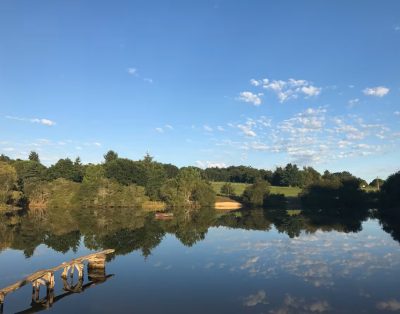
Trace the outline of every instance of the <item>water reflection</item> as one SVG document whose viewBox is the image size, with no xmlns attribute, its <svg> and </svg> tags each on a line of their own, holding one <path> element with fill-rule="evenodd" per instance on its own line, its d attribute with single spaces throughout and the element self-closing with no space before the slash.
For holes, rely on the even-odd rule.
<svg viewBox="0 0 400 314">
<path fill-rule="evenodd" d="M 282 210 L 254 210 L 220 213 L 210 209 L 189 212 L 178 209 L 171 220 L 156 220 L 152 214 L 124 209 L 71 209 L 45 212 L 23 212 L 11 215 L 4 215 L 0 221 L 0 246 L 2 250 L 10 249 L 22 251 L 27 258 L 35 259 L 35 252 L 43 252 L 43 244 L 59 254 L 79 253 L 82 249 L 97 250 L 112 248 L 116 250 L 116 256 L 110 264 L 117 276 L 105 286 L 110 299 L 117 298 L 121 303 L 121 307 L 116 306 L 115 311 L 160 312 L 185 312 L 202 313 L 206 312 L 223 313 L 235 312 L 258 313 L 294 313 L 351 312 L 351 308 L 361 312 L 400 311 L 400 296 L 397 289 L 400 269 L 399 225 L 389 217 L 378 216 L 375 211 L 361 210 L 347 214 L 333 212 L 323 216 L 317 211 L 289 212 Z M 51 297 L 52 303 L 70 293 L 81 292 L 95 282 L 104 282 L 108 277 L 104 274 L 89 273 L 88 284 L 82 281 L 64 282 L 64 292 Z M 50 305 L 49 298 L 35 301 L 27 312 L 35 312 Z M 101 289 L 98 297 L 87 297 L 89 302 L 102 304 Z M 183 302 L 178 310 L 171 305 L 171 299 Z M 150 295 L 157 295 L 157 302 L 150 302 Z M 95 311 L 106 312 L 111 308 L 99 308 Z M 67 307 L 58 307 L 58 311 L 67 312 Z M 0 281 L 3 282 L 4 272 L 0 271 Z M 390 235 L 383 233 L 378 224 Z M 85 308 L 90 313 L 94 308 Z M 85 310 L 81 303 L 80 311 Z"/>
<path fill-rule="evenodd" d="M 126 209 L 118 209 L 77 209 L 63 210 L 57 209 L 45 212 L 39 211 L 33 211 L 3 214 L 0 221 L 0 250 L 10 248 L 23 251 L 27 258 L 33 255 L 35 250 L 40 244 L 44 244 L 58 252 L 65 253 L 71 250 L 76 252 L 83 239 L 84 245 L 91 250 L 97 250 L 110 247 L 115 248 L 117 255 L 127 254 L 133 251 L 140 250 L 144 256 L 150 255 L 152 250 L 159 245 L 166 234 L 174 234 L 184 245 L 189 247 L 200 241 L 204 240 L 210 227 L 225 227 L 237 229 L 270 231 L 273 227 L 281 233 L 285 234 L 292 238 L 299 237 L 301 233 L 312 234 L 318 231 L 358 232 L 362 231 L 362 224 L 370 217 L 378 218 L 384 230 L 390 234 L 394 240 L 400 242 L 400 225 L 394 217 L 378 216 L 373 212 L 365 210 L 347 215 L 322 215 L 317 212 L 304 210 L 301 214 L 290 215 L 286 210 L 245 210 L 222 214 L 210 209 L 205 209 L 188 214 L 184 209 L 175 211 L 173 219 L 160 221 L 154 219 L 154 214 Z"/>
</svg>

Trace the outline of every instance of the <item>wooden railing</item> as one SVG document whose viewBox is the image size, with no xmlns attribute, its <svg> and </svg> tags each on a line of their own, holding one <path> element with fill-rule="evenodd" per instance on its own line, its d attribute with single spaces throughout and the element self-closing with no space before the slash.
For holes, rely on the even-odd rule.
<svg viewBox="0 0 400 314">
<path fill-rule="evenodd" d="M 109 249 L 94 253 L 74 259 L 68 262 L 65 262 L 55 267 L 48 269 L 40 270 L 30 275 L 19 281 L 0 290 L 0 313 L 4 312 L 3 311 L 5 296 L 28 284 L 32 284 L 32 308 L 33 312 L 35 307 L 45 305 L 50 306 L 59 299 L 54 299 L 54 294 L 53 292 L 55 284 L 54 273 L 59 270 L 63 270 L 61 276 L 63 283 L 63 288 L 68 294 L 75 293 L 79 293 L 83 291 L 94 283 L 103 282 L 111 276 L 105 276 L 105 264 L 107 255 L 114 253 L 114 249 Z M 88 276 L 90 282 L 83 286 L 83 276 L 84 262 L 87 262 Z M 46 286 L 46 296 L 44 300 L 40 298 L 40 286 Z M 78 282 L 75 284 L 67 280 L 68 277 L 73 278 L 75 270 L 77 271 Z"/>
</svg>

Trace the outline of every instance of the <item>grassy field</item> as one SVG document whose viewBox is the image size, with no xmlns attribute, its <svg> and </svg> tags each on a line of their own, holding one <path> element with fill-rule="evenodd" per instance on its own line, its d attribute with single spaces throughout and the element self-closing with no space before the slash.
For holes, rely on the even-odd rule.
<svg viewBox="0 0 400 314">
<path fill-rule="evenodd" d="M 270 192 L 274 194 L 283 194 L 287 197 L 296 197 L 300 193 L 301 189 L 297 187 L 287 187 L 271 186 L 270 188 Z M 244 189 L 250 184 L 242 183 L 231 183 L 234 189 L 236 195 L 239 196 L 243 193 Z M 213 188 L 216 193 L 220 193 L 220 190 L 222 186 L 225 182 L 211 182 Z"/>
</svg>

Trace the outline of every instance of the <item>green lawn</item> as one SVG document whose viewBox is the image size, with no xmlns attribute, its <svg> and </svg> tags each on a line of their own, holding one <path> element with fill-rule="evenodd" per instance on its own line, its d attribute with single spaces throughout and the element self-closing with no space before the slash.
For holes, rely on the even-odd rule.
<svg viewBox="0 0 400 314">
<path fill-rule="evenodd" d="M 287 187 L 271 186 L 270 188 L 270 192 L 274 194 L 283 194 L 287 197 L 296 197 L 300 193 L 301 189 L 297 187 Z M 243 193 L 244 189 L 250 184 L 242 183 L 231 183 L 234 188 L 235 194 L 239 196 Z M 221 186 L 226 182 L 211 182 L 213 188 L 216 193 L 220 193 Z"/>
</svg>

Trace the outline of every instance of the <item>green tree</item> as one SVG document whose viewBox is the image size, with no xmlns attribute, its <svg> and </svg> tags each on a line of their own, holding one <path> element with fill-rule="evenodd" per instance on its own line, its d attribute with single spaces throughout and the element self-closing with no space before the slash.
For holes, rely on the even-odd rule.
<svg viewBox="0 0 400 314">
<path fill-rule="evenodd" d="M 124 158 L 120 158 L 109 161 L 104 164 L 105 174 L 107 178 L 116 180 L 118 182 L 123 185 L 136 184 L 144 186 L 146 181 L 146 176 L 145 169 L 143 163 Z"/>
<path fill-rule="evenodd" d="M 283 177 L 284 179 L 284 171 L 281 167 L 277 167 L 273 173 L 272 178 L 272 185 L 277 186 L 283 186 L 284 184 Z"/>
<path fill-rule="evenodd" d="M 109 150 L 104 156 L 105 162 L 107 163 L 118 159 L 119 158 L 117 153 L 112 150 Z"/>
<path fill-rule="evenodd" d="M 83 178 L 83 183 L 88 183 L 92 184 L 93 183 L 97 183 L 101 181 L 101 179 L 105 178 L 105 171 L 102 165 L 96 165 L 90 164 L 92 165 L 88 165 L 85 169 L 85 172 Z"/>
<path fill-rule="evenodd" d="M 222 194 L 226 195 L 231 196 L 235 195 L 235 193 L 233 185 L 230 183 L 228 182 L 222 185 L 220 190 L 221 194 Z"/>
<path fill-rule="evenodd" d="M 10 194 L 14 188 L 17 182 L 17 175 L 16 171 L 14 167 L 4 162 L 0 162 L 0 203 L 7 203 L 10 197 Z"/>
<path fill-rule="evenodd" d="M 39 154 L 37 152 L 33 151 L 31 151 L 29 155 L 29 160 L 32 161 L 39 163 L 40 163 Z"/>
<path fill-rule="evenodd" d="M 39 181 L 45 179 L 46 173 L 46 167 L 36 161 L 26 160 L 17 160 L 12 163 L 15 168 L 17 172 L 18 180 L 21 187 L 23 187 L 24 183 L 29 180 L 30 181 Z"/>
<path fill-rule="evenodd" d="M 188 167 L 180 169 L 178 176 L 165 182 L 161 189 L 161 197 L 170 207 L 179 207 L 196 208 L 204 206 L 210 206 L 214 205 L 215 199 L 215 193 L 210 184 L 202 179 L 201 174 L 198 169 L 191 167 Z"/>
<path fill-rule="evenodd" d="M 269 185 L 266 181 L 262 180 L 258 180 L 260 181 L 257 181 L 253 184 L 247 187 L 246 188 L 243 193 L 243 201 L 247 204 L 251 206 L 257 207 L 258 206 L 262 206 L 264 202 L 264 199 L 268 196 L 269 192 Z"/>
<path fill-rule="evenodd" d="M 54 180 L 58 178 L 62 178 L 76 182 L 82 182 L 84 170 L 79 157 L 73 162 L 70 158 L 62 159 L 58 160 L 57 163 L 48 168 L 47 172 L 47 176 L 49 180 Z"/>
<path fill-rule="evenodd" d="M 162 164 L 157 162 L 153 161 L 153 157 L 148 154 L 146 154 L 144 158 L 141 162 L 141 164 L 144 170 L 144 180 L 143 184 L 146 190 L 146 193 L 151 199 L 156 200 L 160 199 L 160 191 L 161 187 L 167 179 L 167 175 L 165 169 Z"/>
<path fill-rule="evenodd" d="M 5 162 L 10 162 L 11 160 L 12 159 L 7 156 L 3 154 L 1 154 L 0 157 L 0 161 Z"/>
<path fill-rule="evenodd" d="M 302 187 L 310 185 L 310 184 L 319 182 L 321 179 L 321 174 L 312 167 L 303 167 L 303 169 L 301 172 L 301 184 L 300 186 Z"/>
<path fill-rule="evenodd" d="M 384 180 L 380 179 L 381 178 L 377 178 L 373 180 L 372 180 L 369 185 L 371 187 L 373 187 L 379 190 L 382 185 L 384 184 Z"/>
<path fill-rule="evenodd" d="M 301 174 L 297 166 L 290 163 L 288 164 L 287 164 L 283 171 L 283 173 L 281 183 L 285 186 L 301 186 Z"/>
<path fill-rule="evenodd" d="M 384 208 L 395 209 L 400 218 L 400 171 L 398 171 L 387 178 L 381 188 L 380 195 L 382 205 Z"/>
</svg>

